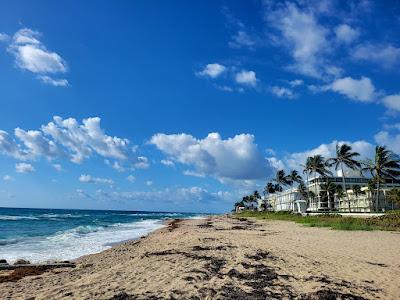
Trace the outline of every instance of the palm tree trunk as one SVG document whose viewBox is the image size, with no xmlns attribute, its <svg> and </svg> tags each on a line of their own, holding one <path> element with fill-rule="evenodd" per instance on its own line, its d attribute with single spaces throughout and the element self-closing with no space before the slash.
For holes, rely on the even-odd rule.
<svg viewBox="0 0 400 300">
<path fill-rule="evenodd" d="M 379 210 L 379 202 L 380 186 L 380 179 L 378 176 L 377 181 L 377 188 L 376 203 L 376 212 L 380 211 Z"/>
<path fill-rule="evenodd" d="M 348 205 L 349 213 L 351 212 L 351 208 L 349 196 L 346 188 L 345 177 L 342 163 L 341 165 L 342 177 L 342 182 L 343 188 L 346 194 L 347 202 L 348 200 Z"/>
</svg>

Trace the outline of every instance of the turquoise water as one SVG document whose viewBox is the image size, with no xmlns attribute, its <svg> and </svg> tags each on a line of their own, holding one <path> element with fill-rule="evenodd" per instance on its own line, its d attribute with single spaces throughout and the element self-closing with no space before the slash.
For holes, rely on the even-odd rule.
<svg viewBox="0 0 400 300">
<path fill-rule="evenodd" d="M 197 214 L 179 213 L 112 211 L 86 210 L 30 209 L 0 208 L 0 259 L 6 259 L 11 262 L 19 258 L 27 259 L 33 262 L 41 262 L 49 260 L 63 260 L 74 259 L 84 255 L 99 252 L 111 247 L 112 244 L 131 239 L 137 238 L 163 226 L 163 220 L 173 218 L 191 218 L 201 216 Z"/>
</svg>

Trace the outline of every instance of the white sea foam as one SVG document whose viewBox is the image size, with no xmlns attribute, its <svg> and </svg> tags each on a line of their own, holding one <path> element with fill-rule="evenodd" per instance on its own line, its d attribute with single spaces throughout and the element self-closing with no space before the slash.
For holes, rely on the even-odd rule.
<svg viewBox="0 0 400 300">
<path fill-rule="evenodd" d="M 36 217 L 28 216 L 20 216 L 4 215 L 0 215 L 0 220 L 14 221 L 25 220 L 40 220 Z"/>
<path fill-rule="evenodd" d="M 23 258 L 35 263 L 50 260 L 69 260 L 77 258 L 84 255 L 100 252 L 111 247 L 111 244 L 137 238 L 147 234 L 154 230 L 162 227 L 162 220 L 145 220 L 133 223 L 121 223 L 106 227 L 86 226 L 80 226 L 63 232 L 59 232 L 51 236 L 39 238 L 27 238 L 20 242 L 5 245 L 0 247 L 0 258 L 5 259 L 10 262 L 12 262 L 19 258 Z"/>
</svg>

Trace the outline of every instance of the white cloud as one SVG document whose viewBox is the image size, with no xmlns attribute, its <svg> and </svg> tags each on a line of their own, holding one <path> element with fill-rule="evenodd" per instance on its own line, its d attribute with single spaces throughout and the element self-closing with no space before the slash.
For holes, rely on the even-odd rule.
<svg viewBox="0 0 400 300">
<path fill-rule="evenodd" d="M 17 163 L 15 166 L 16 172 L 19 173 L 30 173 L 35 171 L 34 167 L 30 164 L 26 163 Z"/>
<path fill-rule="evenodd" d="M 336 39 L 340 42 L 347 44 L 349 44 L 356 40 L 359 36 L 360 35 L 359 31 L 346 24 L 341 24 L 335 28 Z"/>
<path fill-rule="evenodd" d="M 8 35 L 4 33 L 0 33 L 0 42 L 4 42 L 9 40 L 9 36 Z"/>
<path fill-rule="evenodd" d="M 201 178 L 205 178 L 206 175 L 205 174 L 196 172 L 192 170 L 185 170 L 184 172 L 183 170 L 183 175 L 188 176 L 192 176 Z"/>
<path fill-rule="evenodd" d="M 284 98 L 288 98 L 290 99 L 295 97 L 295 95 L 292 90 L 291 90 L 288 88 L 276 86 L 273 86 L 270 91 L 278 97 Z"/>
<path fill-rule="evenodd" d="M 303 84 L 304 82 L 305 81 L 298 79 L 294 79 L 296 80 L 289 81 L 290 86 L 293 87 L 299 86 Z"/>
<path fill-rule="evenodd" d="M 198 75 L 207 77 L 216 78 L 220 76 L 224 71 L 225 73 L 226 68 L 225 66 L 217 63 L 210 63 L 212 64 L 207 64 L 203 70 L 197 73 Z"/>
<path fill-rule="evenodd" d="M 38 78 L 43 82 L 47 84 L 49 84 L 55 86 L 60 86 L 64 87 L 69 85 L 68 81 L 65 79 L 54 79 L 46 75 L 38 76 Z"/>
<path fill-rule="evenodd" d="M 266 177 L 271 171 L 270 167 L 254 142 L 254 136 L 249 134 L 241 134 L 225 140 L 217 133 L 210 133 L 205 139 L 199 139 L 187 134 L 173 134 L 169 135 L 160 133 L 155 135 L 151 138 L 150 143 L 153 144 L 160 150 L 177 162 L 193 167 L 196 173 L 210 175 L 218 178 L 235 179 L 241 180 L 246 179 L 261 179 Z"/>
<path fill-rule="evenodd" d="M 98 117 L 83 119 L 82 124 L 79 124 L 75 118 L 62 119 L 61 117 L 55 116 L 53 121 L 41 127 L 42 131 L 56 142 L 64 147 L 70 152 L 71 160 L 75 163 L 81 163 L 93 153 L 95 153 L 103 157 L 124 160 L 128 158 L 129 154 L 129 140 L 127 139 L 106 135 L 100 125 L 101 119 Z"/>
<path fill-rule="evenodd" d="M 115 182 L 111 179 L 96 177 L 92 177 L 91 175 L 83 174 L 79 177 L 79 181 L 85 183 L 103 184 L 111 185 L 111 187 L 114 183 Z"/>
<path fill-rule="evenodd" d="M 53 166 L 52 164 L 53 168 L 59 172 L 61 172 L 63 169 L 61 165 L 59 164 L 53 164 Z"/>
<path fill-rule="evenodd" d="M 149 186 L 153 185 L 153 181 L 152 181 L 149 180 L 144 183 L 148 186 Z"/>
<path fill-rule="evenodd" d="M 232 40 L 229 42 L 229 46 L 233 48 L 239 48 L 246 47 L 250 49 L 253 49 L 255 46 L 257 42 L 256 38 L 247 33 L 246 31 L 242 30 L 238 30 L 236 34 L 232 36 Z"/>
<path fill-rule="evenodd" d="M 17 144 L 14 139 L 12 139 L 8 133 L 4 131 L 0 130 L 0 151 L 2 154 L 10 156 L 16 159 L 20 159 L 23 160 L 27 158 L 27 154 L 22 151 L 20 145 Z"/>
<path fill-rule="evenodd" d="M 388 126 L 384 126 L 386 130 L 383 130 L 379 132 L 374 136 L 375 140 L 376 143 L 380 145 L 386 146 L 391 150 L 397 154 L 400 155 L 400 123 L 399 123 Z"/>
<path fill-rule="evenodd" d="M 118 201 L 129 201 L 151 203 L 153 202 L 158 204 L 163 203 L 164 204 L 182 205 L 194 203 L 202 203 L 206 204 L 212 202 L 232 202 L 238 194 L 233 194 L 226 191 L 222 191 L 212 192 L 204 188 L 196 186 L 190 187 L 167 188 L 161 190 L 145 191 L 112 192 L 108 193 L 98 190 L 95 196 L 89 196 L 92 198 L 100 198 L 105 200 Z"/>
<path fill-rule="evenodd" d="M 101 119 L 97 117 L 84 119 L 81 123 L 73 118 L 63 119 L 55 115 L 52 122 L 41 126 L 40 130 L 26 130 L 19 128 L 14 129 L 15 139 L 4 131 L 0 130 L 0 153 L 23 161 L 31 161 L 43 158 L 52 161 L 64 159 L 68 159 L 75 163 L 81 163 L 90 158 L 97 155 L 105 159 L 105 163 L 121 173 L 126 170 L 125 165 L 134 166 L 137 168 L 147 168 L 150 163 L 146 157 L 136 157 L 134 151 L 137 147 L 131 147 L 129 139 L 107 135 L 101 126 Z M 117 161 L 111 162 L 107 159 L 112 159 Z"/>
<path fill-rule="evenodd" d="M 17 127 L 14 131 L 15 136 L 22 142 L 25 147 L 26 158 L 33 159 L 43 156 L 51 160 L 56 158 L 63 157 L 64 153 L 55 143 L 55 142 L 50 140 L 43 136 L 42 131 L 30 130 L 26 131 Z"/>
<path fill-rule="evenodd" d="M 134 183 L 136 180 L 135 176 L 131 175 L 129 175 L 128 177 L 127 175 L 127 180 L 132 183 Z"/>
<path fill-rule="evenodd" d="M 389 44 L 381 45 L 365 44 L 357 47 L 352 55 L 355 60 L 367 61 L 368 62 L 373 62 L 383 66 L 386 68 L 390 68 L 396 66 L 400 61 L 400 48 L 393 46 Z"/>
<path fill-rule="evenodd" d="M 39 39 L 41 35 L 39 32 L 26 28 L 24 28 L 15 33 L 8 49 L 15 57 L 16 64 L 19 68 L 38 74 L 41 80 L 46 83 L 61 86 L 65 86 L 69 83 L 64 79 L 55 80 L 44 74 L 50 74 L 63 73 L 67 72 L 67 65 L 60 55 L 54 52 L 49 51 L 42 43 Z"/>
<path fill-rule="evenodd" d="M 3 175 L 3 180 L 6 181 L 12 181 L 14 178 L 13 177 L 9 175 L 5 175 L 4 177 Z"/>
<path fill-rule="evenodd" d="M 371 81 L 368 77 L 362 77 L 359 79 L 354 79 L 350 77 L 341 78 L 336 80 L 330 85 L 326 87 L 326 88 L 339 93 L 353 100 L 364 102 L 371 102 L 375 100 L 377 95 L 375 88 Z"/>
<path fill-rule="evenodd" d="M 252 71 L 243 70 L 235 74 L 235 81 L 240 84 L 252 86 L 256 86 L 257 82 L 256 73 L 253 71 Z"/>
<path fill-rule="evenodd" d="M 275 38 L 276 43 L 284 45 L 289 51 L 295 63 L 289 67 L 290 69 L 301 74 L 314 77 L 321 77 L 325 72 L 327 64 L 323 56 L 329 51 L 330 44 L 327 38 L 328 30 L 318 23 L 316 16 L 312 10 L 302 9 L 295 4 L 287 2 L 286 4 L 276 3 L 276 5 L 271 5 L 266 9 L 265 18 L 271 27 L 277 30 L 279 37 Z"/>
<path fill-rule="evenodd" d="M 391 95 L 385 96 L 382 100 L 383 104 L 390 110 L 398 112 L 400 112 L 400 94 L 393 94 L 395 95 Z"/>
<path fill-rule="evenodd" d="M 162 164 L 168 167 L 172 167 L 175 166 L 174 162 L 170 160 L 163 159 L 162 161 L 161 159 L 161 164 Z"/>
<path fill-rule="evenodd" d="M 138 158 L 137 156 L 137 161 L 134 165 L 135 168 L 140 169 L 147 169 L 150 165 L 148 158 L 143 156 L 139 156 Z"/>
</svg>

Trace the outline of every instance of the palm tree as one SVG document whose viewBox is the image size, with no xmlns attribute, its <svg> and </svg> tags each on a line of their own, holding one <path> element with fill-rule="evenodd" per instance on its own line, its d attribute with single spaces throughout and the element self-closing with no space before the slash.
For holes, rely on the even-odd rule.
<svg viewBox="0 0 400 300">
<path fill-rule="evenodd" d="M 336 193 L 337 197 L 339 200 L 343 199 L 344 195 L 345 197 L 345 192 L 344 194 L 342 186 L 338 185 L 336 187 Z"/>
<path fill-rule="evenodd" d="M 302 182 L 303 180 L 298 171 L 294 170 L 292 170 L 286 177 L 286 179 L 289 185 L 292 187 L 295 182 L 298 183 Z"/>
<path fill-rule="evenodd" d="M 326 194 L 328 202 L 328 208 L 330 211 L 331 207 L 331 195 L 332 197 L 335 193 L 336 189 L 336 185 L 331 181 L 327 181 L 326 183 L 322 184 L 321 183 L 321 188 Z"/>
<path fill-rule="evenodd" d="M 393 152 L 389 150 L 384 146 L 376 146 L 374 160 L 368 160 L 364 162 L 364 166 L 361 171 L 364 172 L 368 171 L 374 179 L 377 187 L 376 198 L 376 210 L 379 211 L 379 204 L 380 184 L 385 182 L 389 179 L 397 179 L 400 175 L 400 159 Z"/>
<path fill-rule="evenodd" d="M 365 193 L 361 190 L 361 186 L 357 185 L 354 185 L 352 189 L 354 194 L 356 198 L 357 206 L 358 208 L 359 203 L 359 199 L 358 197 L 359 195 Z"/>
<path fill-rule="evenodd" d="M 273 187 L 275 187 L 273 183 L 272 182 L 268 182 L 264 189 L 264 192 L 267 194 L 271 194 L 275 193 L 275 188 Z"/>
<path fill-rule="evenodd" d="M 277 170 L 276 176 L 274 180 L 276 184 L 275 189 L 276 191 L 282 190 L 282 186 L 289 185 L 288 177 L 286 175 L 284 170 L 279 170 L 278 172 Z"/>
<path fill-rule="evenodd" d="M 317 181 L 316 177 L 318 173 L 321 177 L 327 177 L 328 175 L 332 175 L 332 173 L 328 170 L 328 166 L 325 161 L 324 157 L 320 155 L 314 155 L 314 156 L 307 159 L 307 161 L 309 165 L 309 170 L 310 174 L 314 174 L 314 178 L 315 182 Z M 317 189 L 315 193 L 318 193 Z"/>
<path fill-rule="evenodd" d="M 301 196 L 305 199 L 309 198 L 308 197 L 308 190 L 304 183 L 305 182 L 300 182 L 298 186 L 298 190 Z"/>
<path fill-rule="evenodd" d="M 345 177 L 344 170 L 344 166 L 345 166 L 353 170 L 361 168 L 361 163 L 354 158 L 357 157 L 361 154 L 352 151 L 351 145 L 343 144 L 340 146 L 336 143 L 336 157 L 328 159 L 329 166 L 334 166 L 336 171 L 340 168 L 342 173 L 342 181 L 343 189 L 346 194 L 348 205 L 349 212 L 351 212 L 351 206 L 349 196 L 346 187 Z"/>
</svg>

